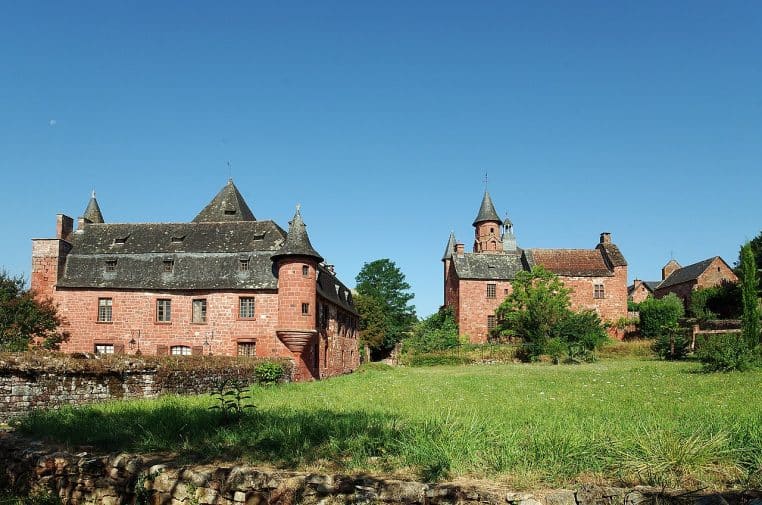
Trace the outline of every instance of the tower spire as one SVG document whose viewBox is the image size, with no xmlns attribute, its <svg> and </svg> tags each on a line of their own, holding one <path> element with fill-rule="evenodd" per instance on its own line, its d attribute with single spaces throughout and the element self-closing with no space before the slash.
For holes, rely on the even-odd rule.
<svg viewBox="0 0 762 505">
<path fill-rule="evenodd" d="M 86 208 L 82 217 L 91 223 L 105 223 L 100 207 L 96 199 L 96 194 L 94 188 L 91 193 L 91 197 Z"/>
</svg>

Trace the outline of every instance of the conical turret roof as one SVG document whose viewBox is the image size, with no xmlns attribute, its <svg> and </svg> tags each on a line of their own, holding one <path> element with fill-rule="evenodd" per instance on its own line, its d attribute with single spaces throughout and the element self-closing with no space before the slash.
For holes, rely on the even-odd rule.
<svg viewBox="0 0 762 505">
<path fill-rule="evenodd" d="M 93 191 L 90 199 L 83 215 L 83 217 L 92 223 L 103 223 L 105 222 L 99 206 L 95 195 L 95 191 Z"/>
<path fill-rule="evenodd" d="M 443 261 L 449 259 L 451 259 L 455 250 L 456 239 L 454 234 L 455 233 L 451 231 L 442 260 Z"/>
<path fill-rule="evenodd" d="M 255 217 L 231 179 L 229 179 L 227 183 L 218 193 L 208 205 L 194 218 L 192 222 L 225 222 L 248 221 L 256 221 Z"/>
<path fill-rule="evenodd" d="M 272 258 L 275 259 L 286 256 L 302 256 L 315 258 L 318 262 L 322 262 L 323 258 L 319 254 L 312 246 L 307 233 L 306 226 L 302 218 L 298 204 L 295 214 L 289 224 L 289 228 L 287 236 L 281 248 Z"/>
<path fill-rule="evenodd" d="M 479 212 L 473 224 L 474 226 L 480 222 L 491 221 L 502 222 L 502 221 L 497 212 L 488 191 L 485 190 L 482 202 L 480 207 Z"/>
</svg>

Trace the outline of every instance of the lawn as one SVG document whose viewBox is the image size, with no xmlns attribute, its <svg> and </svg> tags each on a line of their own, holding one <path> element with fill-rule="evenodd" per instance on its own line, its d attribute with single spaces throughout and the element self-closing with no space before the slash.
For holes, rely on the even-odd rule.
<svg viewBox="0 0 762 505">
<path fill-rule="evenodd" d="M 218 411 L 208 409 L 214 402 L 213 397 L 166 397 L 153 401 L 111 402 L 90 407 L 37 413 L 23 420 L 18 430 L 73 445 L 88 445 L 111 451 L 174 451 L 184 461 L 234 460 L 282 467 L 335 471 L 365 471 L 436 480 L 457 477 L 500 480 L 516 487 L 560 486 L 582 481 L 718 487 L 762 485 L 762 371 L 725 374 L 703 374 L 696 363 L 673 363 L 644 359 L 608 359 L 585 365 L 516 364 L 393 368 L 373 366 L 347 376 L 319 382 L 253 389 L 255 408 L 246 412 L 239 422 L 225 422 Z"/>
</svg>

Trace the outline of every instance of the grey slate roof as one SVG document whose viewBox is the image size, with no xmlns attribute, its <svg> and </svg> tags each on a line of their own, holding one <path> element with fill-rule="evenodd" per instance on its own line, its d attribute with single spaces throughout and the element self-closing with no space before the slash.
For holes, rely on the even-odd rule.
<svg viewBox="0 0 762 505">
<path fill-rule="evenodd" d="M 281 245 L 285 239 L 285 232 L 273 221 L 243 221 L 235 223 L 149 223 L 125 224 L 91 224 L 71 235 L 72 247 L 66 261 L 63 275 L 57 285 L 63 287 L 133 289 L 277 289 L 277 280 L 270 257 Z M 165 259 L 174 261 L 173 273 L 165 273 L 163 268 Z M 242 272 L 238 269 L 240 259 L 249 259 L 249 270 Z M 115 272 L 106 272 L 106 261 L 117 261 Z"/>
<path fill-rule="evenodd" d="M 487 221 L 495 221 L 501 223 L 503 223 L 497 212 L 488 191 L 485 191 L 478 214 L 474 221 L 473 226 L 480 222 Z"/>
<path fill-rule="evenodd" d="M 693 264 L 686 266 L 674 271 L 670 276 L 659 284 L 658 288 L 660 289 L 695 280 L 706 270 L 715 259 L 720 259 L 720 261 L 724 261 L 718 255 Z"/>
<path fill-rule="evenodd" d="M 330 273 L 325 267 L 321 266 L 318 268 L 317 287 L 318 294 L 330 301 L 338 305 L 344 309 L 356 315 L 358 314 L 354 306 L 353 298 L 351 292 L 335 275 Z"/>
<path fill-rule="evenodd" d="M 454 233 L 455 232 L 451 232 L 445 250 L 444 254 L 441 261 L 452 258 L 455 248 L 456 239 Z"/>
<path fill-rule="evenodd" d="M 645 281 L 639 280 L 646 288 L 649 292 L 653 293 L 653 292 L 659 285 L 662 281 Z M 628 295 L 632 294 L 635 288 L 635 283 L 628 286 Z"/>
<path fill-rule="evenodd" d="M 297 206 L 296 212 L 289 224 L 289 229 L 287 237 L 281 248 L 277 253 L 273 255 L 274 259 L 285 256 L 303 256 L 316 258 L 318 262 L 322 262 L 323 258 L 319 254 L 312 246 L 307 233 L 305 225 L 300 212 L 299 206 Z"/>
<path fill-rule="evenodd" d="M 193 222 L 225 222 L 256 221 L 255 217 L 231 179 L 230 179 L 207 206 L 194 218 Z"/>
<path fill-rule="evenodd" d="M 92 223 L 103 223 L 105 222 L 103 217 L 99 206 L 95 196 L 95 192 L 93 192 L 85 211 L 83 217 L 88 220 Z"/>
<path fill-rule="evenodd" d="M 595 247 L 605 252 L 605 256 L 612 267 L 616 267 L 627 266 L 627 262 L 617 245 L 610 243 L 600 243 Z"/>
<path fill-rule="evenodd" d="M 513 280 L 518 272 L 526 269 L 526 266 L 522 258 L 521 249 L 514 252 L 507 252 L 503 254 L 466 253 L 462 256 L 454 255 L 452 259 L 457 275 L 461 279 Z"/>
</svg>

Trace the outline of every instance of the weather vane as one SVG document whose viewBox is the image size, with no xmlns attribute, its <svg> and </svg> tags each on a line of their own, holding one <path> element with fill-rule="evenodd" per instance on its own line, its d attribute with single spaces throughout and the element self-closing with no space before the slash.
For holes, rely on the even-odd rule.
<svg viewBox="0 0 762 505">
<path fill-rule="evenodd" d="M 232 169 L 230 161 L 227 161 L 226 163 L 228 170 L 229 179 L 232 179 Z"/>
</svg>

